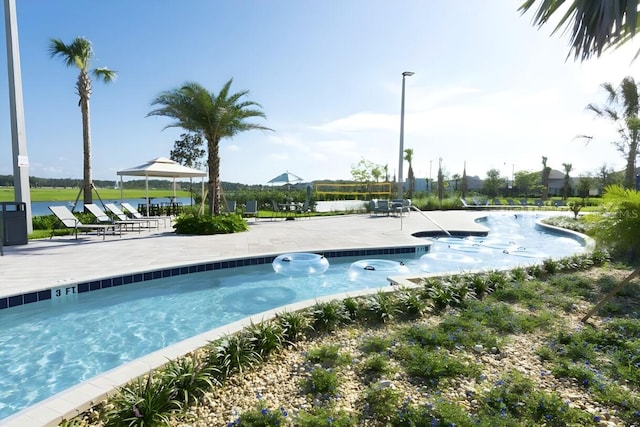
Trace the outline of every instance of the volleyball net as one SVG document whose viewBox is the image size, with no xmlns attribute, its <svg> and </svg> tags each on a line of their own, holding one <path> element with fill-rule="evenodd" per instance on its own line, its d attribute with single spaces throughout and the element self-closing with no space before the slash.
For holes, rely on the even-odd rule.
<svg viewBox="0 0 640 427">
<path fill-rule="evenodd" d="M 338 198 L 353 198 L 357 200 L 363 199 L 382 198 L 390 198 L 392 191 L 392 183 L 388 182 L 370 183 L 351 183 L 347 184 L 331 183 L 321 183 L 315 183 L 315 193 L 318 198 L 327 198 L 331 199 Z"/>
</svg>

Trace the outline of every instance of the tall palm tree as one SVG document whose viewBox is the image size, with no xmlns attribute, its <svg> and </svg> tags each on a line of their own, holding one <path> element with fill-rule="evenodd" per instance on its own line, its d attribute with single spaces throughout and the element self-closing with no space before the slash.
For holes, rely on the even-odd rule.
<svg viewBox="0 0 640 427">
<path fill-rule="evenodd" d="M 572 0 L 553 32 L 554 33 L 560 30 L 569 32 L 571 36 L 571 46 L 569 56 L 573 50 L 575 59 L 585 60 L 593 56 L 599 57 L 604 49 L 620 46 L 629 40 L 634 36 L 639 24 L 638 17 L 638 0 Z M 533 19 L 533 25 L 541 27 L 547 23 L 550 19 L 564 4 L 566 0 L 526 0 L 518 9 L 524 14 L 536 4 L 539 5 Z"/>
<path fill-rule="evenodd" d="M 565 173 L 563 187 L 563 197 L 565 200 L 568 198 L 570 191 L 570 175 L 569 175 L 572 169 L 572 164 L 570 163 L 562 163 L 563 167 L 564 167 Z"/>
<path fill-rule="evenodd" d="M 196 82 L 187 82 L 179 88 L 163 92 L 152 101 L 151 105 L 159 107 L 149 112 L 147 116 L 163 116 L 173 118 L 174 122 L 164 127 L 180 127 L 192 132 L 202 133 L 207 142 L 207 161 L 209 177 L 208 187 L 209 191 L 209 204 L 210 212 L 216 215 L 220 213 L 220 182 L 219 178 L 220 170 L 219 143 L 224 138 L 231 138 L 241 132 L 252 130 L 273 130 L 254 123 L 250 123 L 245 120 L 256 117 L 266 118 L 265 114 L 260 110 L 261 106 L 257 102 L 240 100 L 250 92 L 245 90 L 235 93 L 230 93 L 230 89 L 233 79 L 230 79 L 222 88 L 218 94 L 210 92 Z"/>
<path fill-rule="evenodd" d="M 640 99 L 638 86 L 632 77 L 625 77 L 617 90 L 611 83 L 604 83 L 600 86 L 607 92 L 607 103 L 603 106 L 598 106 L 594 104 L 589 104 L 586 108 L 594 113 L 599 117 L 603 117 L 608 119 L 615 123 L 621 140 L 613 143 L 619 151 L 626 158 L 626 162 L 624 182 L 624 188 L 629 189 L 635 189 L 635 167 L 638 154 L 638 147 L 640 140 Z"/>
<path fill-rule="evenodd" d="M 410 199 L 414 190 L 415 186 L 415 179 L 414 172 L 412 167 L 412 163 L 413 157 L 414 152 L 412 148 L 408 148 L 404 150 L 404 160 L 408 162 L 408 182 L 409 180 L 408 198 Z"/>
<path fill-rule="evenodd" d="M 542 160 L 543 168 L 541 172 L 541 176 L 542 192 L 541 198 L 544 202 L 548 197 L 549 185 L 549 179 L 551 168 L 547 166 L 547 157 L 543 155 Z"/>
<path fill-rule="evenodd" d="M 108 83 L 114 80 L 117 75 L 116 72 L 105 67 L 90 69 L 90 63 L 94 56 L 91 42 L 83 37 L 77 37 L 68 45 L 58 39 L 51 39 L 49 49 L 50 57 L 60 57 L 67 67 L 77 67 L 80 72 L 76 84 L 76 89 L 80 99 L 79 104 L 82 116 L 83 140 L 83 200 L 85 205 L 92 202 L 91 146 L 90 115 L 89 101 L 92 89 L 91 73 L 97 80 Z"/>
</svg>

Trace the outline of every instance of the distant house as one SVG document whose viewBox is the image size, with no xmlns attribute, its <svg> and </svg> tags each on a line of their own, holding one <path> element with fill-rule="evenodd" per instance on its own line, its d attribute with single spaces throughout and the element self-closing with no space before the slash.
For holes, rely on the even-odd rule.
<svg viewBox="0 0 640 427">
<path fill-rule="evenodd" d="M 559 170 L 551 169 L 549 177 L 549 190 L 548 194 L 551 196 L 557 196 L 562 195 L 563 190 L 564 186 L 564 181 L 565 173 Z M 573 189 L 573 183 L 571 183 L 572 187 Z"/>
</svg>

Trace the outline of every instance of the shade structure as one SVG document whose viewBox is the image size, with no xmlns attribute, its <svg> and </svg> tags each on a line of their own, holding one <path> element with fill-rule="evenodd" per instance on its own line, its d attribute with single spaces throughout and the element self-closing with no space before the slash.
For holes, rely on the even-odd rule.
<svg viewBox="0 0 640 427">
<path fill-rule="evenodd" d="M 303 181 L 303 179 L 296 175 L 287 171 L 287 172 L 284 173 L 277 176 L 269 181 L 267 182 L 270 184 L 289 184 L 301 182 Z"/>
<path fill-rule="evenodd" d="M 130 168 L 117 171 L 117 175 L 121 176 L 121 200 L 122 198 L 122 191 L 123 185 L 122 180 L 122 176 L 144 176 L 145 180 L 147 213 L 148 216 L 149 207 L 148 186 L 148 177 L 158 177 L 173 178 L 174 182 L 174 197 L 175 195 L 175 178 L 184 178 L 203 177 L 202 190 L 204 198 L 204 177 L 208 175 L 206 172 L 184 166 L 170 159 L 162 157 L 158 157 L 143 164 Z"/>
</svg>

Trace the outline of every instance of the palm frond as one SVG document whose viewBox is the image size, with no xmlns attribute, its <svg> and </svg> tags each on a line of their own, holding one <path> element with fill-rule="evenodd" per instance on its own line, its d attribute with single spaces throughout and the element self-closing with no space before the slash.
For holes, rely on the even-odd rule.
<svg viewBox="0 0 640 427">
<path fill-rule="evenodd" d="M 116 79 L 117 75 L 117 71 L 111 70 L 105 67 L 101 67 L 93 70 L 92 71 L 93 76 L 97 79 L 107 83 L 111 82 Z"/>
<path fill-rule="evenodd" d="M 93 55 L 93 52 L 91 42 L 87 39 L 83 37 L 77 37 L 68 45 L 63 42 L 59 39 L 51 39 L 49 47 L 49 52 L 51 57 L 59 57 L 62 59 L 66 66 L 72 66 L 74 65 L 81 70 L 85 70 L 88 69 L 90 60 Z"/>
<path fill-rule="evenodd" d="M 604 49 L 618 46 L 634 36 L 639 23 L 638 21 L 637 0 L 573 0 L 568 6 L 565 13 L 561 16 L 552 34 L 561 30 L 570 33 L 570 49 L 569 56 L 573 52 L 575 59 L 585 60 L 593 56 L 599 57 Z M 533 17 L 533 25 L 539 27 L 545 25 L 550 19 L 564 4 L 566 0 L 527 0 L 519 7 L 519 11 L 523 14 L 530 10 L 535 4 L 540 3 Z"/>
</svg>

